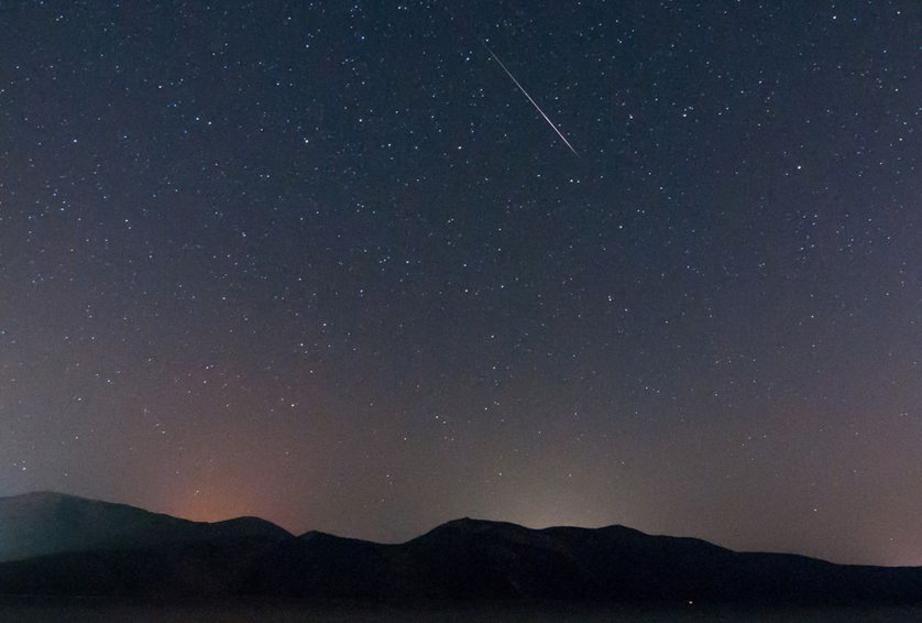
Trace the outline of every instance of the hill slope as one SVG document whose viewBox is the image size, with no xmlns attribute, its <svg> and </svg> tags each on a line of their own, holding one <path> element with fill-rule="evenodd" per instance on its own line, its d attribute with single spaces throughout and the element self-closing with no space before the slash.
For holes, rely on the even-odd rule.
<svg viewBox="0 0 922 623">
<path fill-rule="evenodd" d="M 215 539 L 252 537 L 274 540 L 283 540 L 292 537 L 285 530 L 259 518 L 240 518 L 218 523 L 193 522 L 125 505 L 96 501 L 52 492 L 40 492 L 16 496 L 0 498 L 0 561 L 17 560 L 67 552 L 92 551 L 136 548 Z"/>
<path fill-rule="evenodd" d="M 403 544 L 382 544 L 313 532 L 295 538 L 268 523 L 250 519 L 220 524 L 198 524 L 126 507 L 44 494 L 35 498 L 0 501 L 0 515 L 8 552 L 41 550 L 40 535 L 53 537 L 44 549 L 86 549 L 95 544 L 93 551 L 72 551 L 0 564 L 0 594 L 191 596 L 212 595 L 317 600 L 480 603 L 489 601 L 638 602 L 664 604 L 695 602 L 798 604 L 862 603 L 922 603 L 922 568 L 892 568 L 844 566 L 796 555 L 735 552 L 697 539 L 650 535 L 621 526 L 592 529 L 561 527 L 535 530 L 509 523 L 464 519 L 452 521 Z M 14 544 L 12 535 L 20 535 L 24 543 Z M 38 518 L 38 526 L 19 524 Z"/>
<path fill-rule="evenodd" d="M 257 592 L 270 592 L 291 597 L 458 601 L 514 600 L 605 601 L 672 603 L 699 602 L 776 603 L 922 603 L 922 569 L 844 566 L 797 555 L 735 552 L 698 539 L 649 535 L 620 525 L 596 529 L 560 527 L 535 530 L 508 523 L 463 519 L 449 522 L 405 544 L 385 545 L 310 532 L 271 557 L 268 566 L 260 569 L 250 587 Z"/>
</svg>

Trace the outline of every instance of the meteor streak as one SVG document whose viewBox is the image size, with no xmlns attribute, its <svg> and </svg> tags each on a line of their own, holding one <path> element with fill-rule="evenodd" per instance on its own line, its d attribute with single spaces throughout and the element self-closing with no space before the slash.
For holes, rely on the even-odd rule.
<svg viewBox="0 0 922 623">
<path fill-rule="evenodd" d="M 544 119 L 552 128 L 573 154 L 578 156 L 578 154 L 569 141 L 548 116 L 539 106 L 495 53 L 483 42 L 485 48 L 510 78 L 517 87 L 536 109 Z"/>
</svg>

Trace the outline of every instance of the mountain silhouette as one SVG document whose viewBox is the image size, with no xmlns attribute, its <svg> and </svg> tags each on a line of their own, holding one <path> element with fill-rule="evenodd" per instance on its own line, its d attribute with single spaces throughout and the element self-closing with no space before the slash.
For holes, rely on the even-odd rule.
<svg viewBox="0 0 922 623">
<path fill-rule="evenodd" d="M 16 560 L 67 552 L 125 549 L 218 539 L 249 537 L 280 540 L 292 537 L 286 530 L 259 518 L 245 517 L 214 523 L 194 522 L 125 505 L 98 501 L 52 492 L 37 492 L 23 495 L 0 498 L 0 561 Z"/>
<path fill-rule="evenodd" d="M 596 529 L 568 527 L 532 529 L 509 523 L 464 518 L 452 521 L 402 544 L 382 544 L 313 531 L 296 537 L 260 519 L 247 519 L 211 524 L 190 522 L 133 508 L 53 494 L 40 494 L 0 500 L 0 526 L 4 552 L 41 551 L 34 557 L 0 563 L 0 594 L 147 596 L 175 597 L 213 595 L 317 601 L 434 602 L 480 603 L 501 601 L 622 602 L 667 604 L 708 603 L 830 604 L 850 603 L 881 604 L 922 602 L 922 569 L 839 565 L 798 555 L 735 552 L 698 539 L 651 535 L 619 525 Z M 50 535 L 52 540 L 42 546 L 39 535 Z M 38 518 L 37 526 L 21 524 Z"/>
</svg>

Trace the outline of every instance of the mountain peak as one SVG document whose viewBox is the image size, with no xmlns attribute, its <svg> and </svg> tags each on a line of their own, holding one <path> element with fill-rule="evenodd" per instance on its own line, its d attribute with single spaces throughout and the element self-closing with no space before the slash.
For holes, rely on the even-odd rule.
<svg viewBox="0 0 922 623">
<path fill-rule="evenodd" d="M 281 539 L 293 538 L 292 534 L 283 528 L 267 520 L 253 516 L 243 516 L 208 524 L 218 531 L 225 532 L 232 534 L 236 532 L 243 533 L 249 536 L 262 536 Z"/>
<path fill-rule="evenodd" d="M 449 527 L 459 529 L 482 529 L 508 527 L 515 527 L 521 529 L 529 529 L 513 523 L 486 519 L 473 518 L 465 516 L 457 519 L 450 520 L 436 527 Z"/>
<path fill-rule="evenodd" d="M 513 523 L 490 520 L 462 517 L 444 523 L 411 541 L 421 543 L 437 541 L 445 538 L 454 539 L 460 538 L 465 540 L 485 536 L 495 537 L 519 540 L 532 538 L 540 535 L 540 532 Z"/>
</svg>

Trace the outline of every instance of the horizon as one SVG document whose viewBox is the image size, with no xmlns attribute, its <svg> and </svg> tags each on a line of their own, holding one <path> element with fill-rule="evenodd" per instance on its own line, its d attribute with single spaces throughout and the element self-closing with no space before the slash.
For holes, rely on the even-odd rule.
<svg viewBox="0 0 922 623">
<path fill-rule="evenodd" d="M 267 522 L 286 531 L 292 538 L 299 538 L 314 533 L 349 539 L 355 539 L 378 544 L 404 544 L 426 534 L 449 524 L 466 522 L 508 525 L 534 531 L 550 530 L 557 528 L 571 528 L 583 530 L 596 530 L 608 528 L 621 528 L 651 536 L 698 540 L 738 553 L 768 553 L 800 556 L 846 566 L 878 566 L 888 568 L 922 568 L 922 564 L 881 564 L 840 561 L 832 560 L 797 551 L 779 550 L 742 550 L 733 548 L 714 540 L 691 534 L 683 534 L 650 532 L 637 527 L 618 523 L 591 526 L 571 524 L 530 525 L 499 518 L 471 516 L 459 516 L 442 520 L 402 540 L 377 540 L 351 534 L 313 528 L 301 530 L 293 530 L 259 514 L 237 515 L 211 519 L 195 519 L 121 501 L 88 497 L 71 493 L 49 490 L 36 490 L 20 493 L 0 495 L 0 500 L 36 495 L 44 495 L 66 497 L 89 502 L 126 506 L 150 513 L 164 515 L 196 523 L 212 524 L 242 519 L 255 519 Z"/>
<path fill-rule="evenodd" d="M 922 4 L 916 0 L 823 0 L 815 3 L 531 2 L 510 1 L 163 2 L 12 2 L 1 8 L 0 111 L 0 491 L 57 490 L 199 520 L 254 514 L 292 531 L 316 530 L 396 543 L 455 516 L 495 517 L 521 525 L 631 526 L 648 533 L 694 536 L 739 551 L 784 551 L 845 563 L 922 565 L 922 460 L 922 54 Z"/>
</svg>

